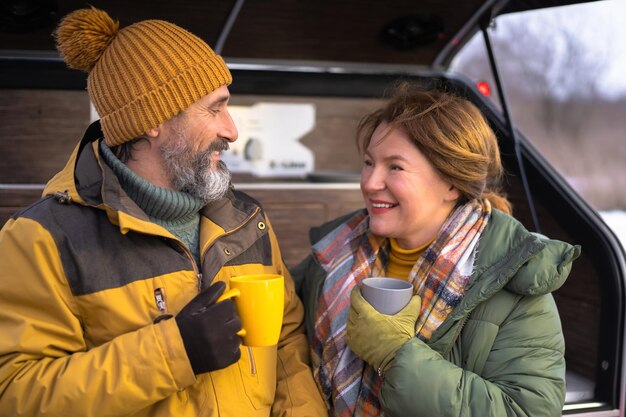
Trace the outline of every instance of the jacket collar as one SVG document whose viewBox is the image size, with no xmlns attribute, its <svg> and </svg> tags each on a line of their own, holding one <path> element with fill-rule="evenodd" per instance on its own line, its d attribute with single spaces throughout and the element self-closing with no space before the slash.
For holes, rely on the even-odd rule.
<svg viewBox="0 0 626 417">
<path fill-rule="evenodd" d="M 433 334 L 429 344 L 433 349 L 443 354 L 449 350 L 462 328 L 462 323 L 480 303 L 491 298 L 499 291 L 505 289 L 513 294 L 524 295 L 533 295 L 546 294 L 559 288 L 568 276 L 572 262 L 580 253 L 580 247 L 541 237 L 528 231 L 514 218 L 494 209 L 491 218 L 480 239 L 475 267 L 471 282 L 461 302 L 442 324 Z"/>
<path fill-rule="evenodd" d="M 487 227 L 479 245 L 477 262 L 474 274 L 479 285 L 483 280 L 488 284 L 505 287 L 509 291 L 522 295 L 538 295 L 550 293 L 561 287 L 568 276 L 572 261 L 577 258 L 580 253 L 580 248 L 530 232 L 518 221 L 495 209 L 492 219 Z"/>
<path fill-rule="evenodd" d="M 580 247 L 549 239 L 527 231 L 521 223 L 512 217 L 494 208 L 491 219 L 480 238 L 475 267 L 470 284 L 461 303 L 450 316 L 450 322 L 465 316 L 481 302 L 488 299 L 503 288 L 517 295 L 534 295 L 547 294 L 559 288 L 565 281 L 570 271 L 572 262 L 580 253 Z"/>
<path fill-rule="evenodd" d="M 87 128 L 81 140 L 72 153 L 65 167 L 50 180 L 44 190 L 44 195 L 53 195 L 59 192 L 68 194 L 72 202 L 105 210 L 110 221 L 118 225 L 124 234 L 131 230 L 174 238 L 166 229 L 151 222 L 148 217 L 123 190 L 115 174 L 107 164 L 99 157 L 98 141 L 103 138 L 100 122 L 96 121 Z M 243 198 L 231 189 L 225 197 L 202 208 L 201 231 L 200 238 L 204 246 L 213 241 L 221 235 L 230 233 L 240 228 L 256 214 L 260 214 L 260 209 L 254 200 Z"/>
</svg>

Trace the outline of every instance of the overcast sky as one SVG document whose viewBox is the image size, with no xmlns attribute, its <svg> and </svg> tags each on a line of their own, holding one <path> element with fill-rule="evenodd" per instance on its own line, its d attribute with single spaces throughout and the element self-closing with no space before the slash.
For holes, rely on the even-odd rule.
<svg viewBox="0 0 626 417">
<path fill-rule="evenodd" d="M 497 39 L 503 45 L 519 36 L 520 29 L 529 33 L 528 37 L 519 41 L 512 49 L 517 51 L 517 57 L 521 59 L 526 56 L 530 59 L 537 58 L 536 53 L 550 53 L 550 57 L 533 61 L 544 68 L 544 77 L 556 76 L 562 79 L 553 83 L 554 93 L 558 95 L 566 91 L 577 80 L 563 79 L 564 73 L 569 69 L 561 67 L 560 63 L 580 62 L 586 69 L 571 70 L 572 77 L 591 77 L 585 80 L 595 80 L 594 85 L 598 87 L 599 93 L 610 99 L 626 98 L 626 0 L 603 0 L 584 4 L 542 9 L 526 12 L 504 15 L 497 17 L 495 27 L 490 30 L 494 45 L 497 60 L 506 55 L 498 54 Z M 482 35 L 478 33 L 460 52 L 452 66 L 472 78 L 479 76 L 484 69 L 475 66 L 472 57 L 486 57 Z M 563 33 L 578 39 L 580 47 L 573 51 L 567 49 Z M 571 53 L 584 54 L 573 60 L 564 58 Z M 534 42 L 544 42 L 535 48 L 525 44 Z M 500 68 L 504 71 L 505 63 L 501 61 Z M 565 90 L 560 93 L 556 90 L 560 87 Z M 527 65 L 533 66 L 532 61 L 526 61 Z M 574 84 L 584 89 L 584 84 Z"/>
<path fill-rule="evenodd" d="M 549 30 L 557 25 L 562 25 L 579 35 L 579 39 L 587 46 L 588 53 L 596 56 L 608 65 L 599 82 L 607 96 L 626 95 L 626 0 L 604 0 L 583 4 L 561 7 L 557 9 L 543 9 L 525 13 L 514 18 L 521 18 L 529 24 L 529 28 L 536 30 Z M 535 15 L 537 19 L 527 19 Z"/>
</svg>

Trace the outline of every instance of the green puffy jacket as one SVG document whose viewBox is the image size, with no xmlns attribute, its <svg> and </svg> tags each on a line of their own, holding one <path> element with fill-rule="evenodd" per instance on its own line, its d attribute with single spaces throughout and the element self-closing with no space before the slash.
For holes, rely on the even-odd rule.
<svg viewBox="0 0 626 417">
<path fill-rule="evenodd" d="M 580 247 L 540 237 L 527 231 L 517 220 L 497 210 L 493 210 L 492 216 L 480 239 L 472 280 L 462 301 L 435 332 L 428 343 L 415 338 L 402 345 L 385 374 L 380 399 L 386 416 L 463 416 L 467 417 L 538 416 L 560 416 L 565 396 L 565 374 L 564 341 L 557 307 L 550 293 L 560 287 L 568 276 L 573 261 L 580 253 Z M 292 271 L 299 294 L 304 301 L 306 326 L 310 338 L 313 332 L 317 304 L 326 274 L 313 257 L 309 256 Z M 346 216 L 311 230 L 310 237 L 313 245 L 350 216 Z"/>
</svg>

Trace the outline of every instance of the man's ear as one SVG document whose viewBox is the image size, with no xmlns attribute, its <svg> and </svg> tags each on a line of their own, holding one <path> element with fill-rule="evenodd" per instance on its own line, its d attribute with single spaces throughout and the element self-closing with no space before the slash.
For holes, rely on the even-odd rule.
<svg viewBox="0 0 626 417">
<path fill-rule="evenodd" d="M 160 126 L 161 128 L 160 124 L 158 127 L 149 129 L 146 133 L 146 137 L 147 135 L 149 138 L 153 139 L 159 136 L 160 132 Z"/>
</svg>

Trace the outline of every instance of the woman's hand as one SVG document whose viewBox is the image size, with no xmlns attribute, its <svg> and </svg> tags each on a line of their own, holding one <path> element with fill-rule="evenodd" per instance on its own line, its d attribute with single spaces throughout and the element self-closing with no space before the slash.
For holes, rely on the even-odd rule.
<svg viewBox="0 0 626 417">
<path fill-rule="evenodd" d="M 399 312 L 393 316 L 380 313 L 371 306 L 363 297 L 359 287 L 352 289 L 350 300 L 351 304 L 347 326 L 347 342 L 352 351 L 382 374 L 393 359 L 397 350 L 406 342 L 415 336 L 415 324 L 421 308 L 421 298 L 415 294 L 406 306 Z"/>
</svg>

